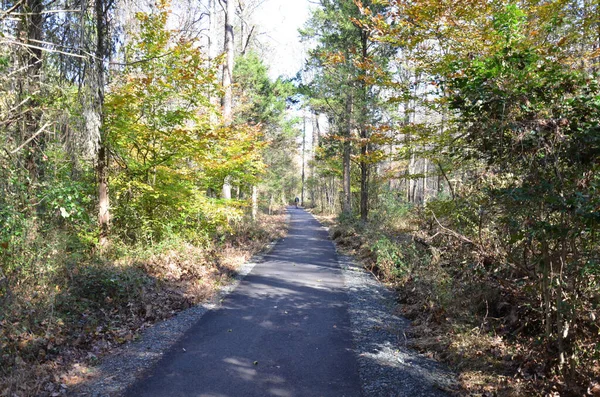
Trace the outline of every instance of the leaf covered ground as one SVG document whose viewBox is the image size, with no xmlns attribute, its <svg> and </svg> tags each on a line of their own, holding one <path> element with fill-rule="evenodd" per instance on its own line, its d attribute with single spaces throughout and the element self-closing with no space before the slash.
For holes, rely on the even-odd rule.
<svg viewBox="0 0 600 397">
<path fill-rule="evenodd" d="M 271 241 L 285 235 L 285 214 L 259 217 L 258 222 L 242 224 L 234 228 L 219 242 L 202 247 L 180 242 L 165 243 L 160 246 L 136 250 L 115 245 L 106 253 L 79 257 L 78 262 L 56 262 L 60 268 L 51 279 L 41 283 L 33 277 L 11 287 L 10 296 L 2 295 L 0 319 L 0 395 L 13 397 L 66 395 L 81 379 L 72 373 L 84 374 L 92 366 L 120 345 L 136 339 L 142 330 L 181 311 L 209 298 L 235 274 L 237 268 Z M 54 254 L 65 258 L 64 252 Z"/>
</svg>

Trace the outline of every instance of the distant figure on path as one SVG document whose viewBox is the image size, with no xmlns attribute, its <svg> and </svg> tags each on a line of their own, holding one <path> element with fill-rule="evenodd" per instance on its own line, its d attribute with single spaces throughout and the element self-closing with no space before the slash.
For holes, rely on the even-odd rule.
<svg viewBox="0 0 600 397">
<path fill-rule="evenodd" d="M 298 208 L 299 202 L 300 201 L 298 197 L 295 197 L 295 204 L 296 208 Z"/>
</svg>

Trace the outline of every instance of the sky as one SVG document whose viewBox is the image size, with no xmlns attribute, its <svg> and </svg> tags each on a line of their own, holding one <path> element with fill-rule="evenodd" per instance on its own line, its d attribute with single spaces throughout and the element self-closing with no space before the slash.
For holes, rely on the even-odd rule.
<svg viewBox="0 0 600 397">
<path fill-rule="evenodd" d="M 286 77 L 293 77 L 303 67 L 305 56 L 305 47 L 300 41 L 298 29 L 302 27 L 310 14 L 310 4 L 308 0 L 265 0 L 254 13 L 253 20 L 260 29 L 261 33 L 259 40 L 268 46 L 269 50 L 265 53 L 266 60 L 270 67 L 270 72 L 272 79 L 282 75 Z"/>
</svg>

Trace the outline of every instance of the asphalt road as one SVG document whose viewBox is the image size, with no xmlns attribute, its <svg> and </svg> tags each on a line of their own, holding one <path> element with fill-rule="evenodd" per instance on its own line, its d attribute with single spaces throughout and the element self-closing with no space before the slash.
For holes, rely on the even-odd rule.
<svg viewBox="0 0 600 397">
<path fill-rule="evenodd" d="M 347 297 L 333 245 L 326 232 L 312 216 L 300 209 L 290 208 L 291 216 L 289 235 L 279 242 L 271 253 L 247 275 L 236 290 L 226 298 L 221 307 L 204 315 L 164 356 L 146 376 L 127 390 L 126 395 L 130 397 L 138 396 L 267 397 L 332 396 L 339 397 L 361 396 L 357 361 L 353 353 Z"/>
</svg>

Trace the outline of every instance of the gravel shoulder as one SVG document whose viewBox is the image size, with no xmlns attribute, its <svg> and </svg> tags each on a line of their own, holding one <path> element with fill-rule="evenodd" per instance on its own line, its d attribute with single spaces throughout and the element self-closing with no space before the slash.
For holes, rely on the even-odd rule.
<svg viewBox="0 0 600 397">
<path fill-rule="evenodd" d="M 352 326 L 355 352 L 358 358 L 359 370 L 364 396 L 393 397 L 391 396 L 432 397 L 450 396 L 458 389 L 458 383 L 454 374 L 440 364 L 406 347 L 407 338 L 405 332 L 410 325 L 409 320 L 394 315 L 393 310 L 395 305 L 393 292 L 380 282 L 370 273 L 357 264 L 349 257 L 338 253 L 338 258 L 343 271 L 344 281 L 348 290 L 349 300 L 349 310 Z"/>
</svg>

